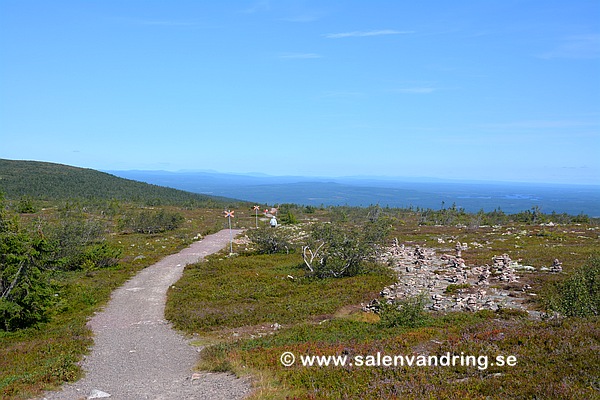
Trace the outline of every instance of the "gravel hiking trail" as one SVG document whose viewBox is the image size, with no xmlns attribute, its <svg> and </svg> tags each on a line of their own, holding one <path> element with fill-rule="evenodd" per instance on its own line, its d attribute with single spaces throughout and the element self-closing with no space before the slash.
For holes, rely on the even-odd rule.
<svg viewBox="0 0 600 400">
<path fill-rule="evenodd" d="M 187 339 L 172 329 L 164 316 L 167 289 L 181 277 L 185 265 L 197 262 L 206 256 L 214 253 L 229 245 L 231 231 L 227 229 L 208 236 L 176 254 L 170 255 L 141 271 L 114 292 L 108 304 L 87 323 L 94 332 L 94 344 L 89 355 L 84 358 L 81 365 L 86 374 L 82 379 L 72 384 L 65 384 L 60 391 L 46 393 L 42 398 L 50 400 L 59 399 L 71 400 L 105 398 L 124 400 L 159 399 L 169 400 L 190 399 L 240 399 L 250 393 L 250 386 L 247 380 L 237 378 L 230 374 L 194 372 L 193 368 L 198 360 L 198 348 L 192 347 Z M 232 230 L 235 236 L 241 230 Z"/>
</svg>

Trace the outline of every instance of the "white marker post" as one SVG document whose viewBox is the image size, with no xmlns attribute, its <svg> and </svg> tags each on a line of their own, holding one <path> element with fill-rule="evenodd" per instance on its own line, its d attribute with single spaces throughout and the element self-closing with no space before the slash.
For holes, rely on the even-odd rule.
<svg viewBox="0 0 600 400">
<path fill-rule="evenodd" d="M 257 205 L 256 204 L 253 208 L 254 212 L 255 210 L 256 224 L 256 228 L 258 228 L 258 210 L 261 208 Z"/>
<path fill-rule="evenodd" d="M 232 227 L 231 218 L 235 217 L 234 216 L 234 211 L 230 210 L 226 211 L 224 211 L 226 219 L 227 218 L 228 218 L 230 234 L 230 254 L 234 253 L 232 249 L 233 241 Z"/>
</svg>

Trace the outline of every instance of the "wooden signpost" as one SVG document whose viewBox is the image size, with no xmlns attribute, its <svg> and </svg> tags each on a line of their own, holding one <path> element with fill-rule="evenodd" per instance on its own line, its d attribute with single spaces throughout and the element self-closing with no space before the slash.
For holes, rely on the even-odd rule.
<svg viewBox="0 0 600 400">
<path fill-rule="evenodd" d="M 256 228 L 258 228 L 258 212 L 260 208 L 258 205 L 255 205 L 253 208 L 254 212 L 255 210 L 256 224 Z"/>
<path fill-rule="evenodd" d="M 231 218 L 234 218 L 234 211 L 232 210 L 226 210 L 228 211 L 224 211 L 226 219 L 227 218 L 228 218 L 230 234 L 230 254 L 234 253 L 233 252 L 232 247 L 233 243 L 233 239 L 232 228 Z"/>
</svg>

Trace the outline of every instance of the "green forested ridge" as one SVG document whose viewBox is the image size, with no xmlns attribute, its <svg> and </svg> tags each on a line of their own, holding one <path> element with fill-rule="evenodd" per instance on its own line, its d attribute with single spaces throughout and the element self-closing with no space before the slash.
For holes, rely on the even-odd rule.
<svg viewBox="0 0 600 400">
<path fill-rule="evenodd" d="M 41 200 L 74 199 L 82 199 L 139 201 L 150 205 L 171 204 L 188 204 L 212 206 L 218 206 L 229 199 L 182 191 L 121 178 L 99 171 L 58 164 L 43 162 L 0 159 L 0 191 L 4 192 L 7 199 L 17 199 L 28 196 Z"/>
</svg>

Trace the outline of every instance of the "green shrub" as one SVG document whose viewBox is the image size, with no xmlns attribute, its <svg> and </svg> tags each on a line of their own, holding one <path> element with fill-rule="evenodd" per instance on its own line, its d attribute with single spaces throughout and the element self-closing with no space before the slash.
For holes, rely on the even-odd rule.
<svg viewBox="0 0 600 400">
<path fill-rule="evenodd" d="M 282 215 L 281 220 L 283 224 L 296 224 L 299 222 L 295 215 L 290 211 L 292 210 L 287 210 L 287 212 Z"/>
<path fill-rule="evenodd" d="M 17 205 L 17 212 L 22 213 L 35 213 L 36 209 L 30 196 L 22 196 Z"/>
<path fill-rule="evenodd" d="M 390 304 L 383 302 L 380 306 L 379 314 L 380 318 L 379 324 L 386 328 L 399 327 L 403 327 L 414 328 L 422 326 L 427 323 L 429 318 L 424 309 L 426 301 L 426 296 L 422 294 L 420 295 L 411 297 L 401 301 Z"/>
<path fill-rule="evenodd" d="M 51 290 L 49 283 L 48 272 L 45 267 L 46 248 L 42 240 L 33 240 L 26 234 L 17 229 L 0 233 L 0 329 L 9 331 L 27 327 L 46 319 L 47 315 L 47 310 L 52 301 Z"/>
<path fill-rule="evenodd" d="M 500 307 L 494 314 L 502 319 L 511 319 L 515 318 L 524 319 L 528 317 L 529 315 L 527 311 L 519 309 L 513 308 L 504 308 Z"/>
<path fill-rule="evenodd" d="M 316 225 L 313 229 L 309 244 L 303 247 L 303 259 L 310 272 L 320 278 L 336 277 L 334 278 L 355 276 L 362 273 L 364 262 L 373 261 L 379 249 L 390 230 L 389 224 L 384 218 L 365 223 L 362 227 L 346 227 L 339 224 L 333 224 L 329 223 Z"/>
<path fill-rule="evenodd" d="M 84 252 L 86 247 L 100 240 L 104 232 L 104 227 L 97 221 L 91 219 L 75 218 L 63 218 L 58 225 L 47 228 L 48 245 L 52 247 L 53 254 L 51 262 L 56 269 L 65 270 L 75 270 L 79 269 L 84 258 Z"/>
<path fill-rule="evenodd" d="M 578 317 L 583 317 L 596 316 L 600 315 L 600 256 L 595 256 L 590 259 L 588 263 L 574 272 L 572 276 L 565 281 L 560 287 L 559 292 L 559 300 L 557 310 L 567 316 Z"/>
<path fill-rule="evenodd" d="M 261 254 L 272 254 L 284 252 L 288 254 L 292 246 L 284 230 L 279 228 L 275 229 L 268 227 L 264 227 L 262 228 L 250 230 L 247 234 L 250 239 L 257 247 L 256 253 Z"/>
<path fill-rule="evenodd" d="M 131 213 L 120 219 L 119 224 L 120 229 L 133 232 L 149 234 L 153 234 L 166 231 L 174 230 L 181 226 L 185 218 L 180 214 L 162 209 L 157 211 L 151 210 L 145 210 L 135 213 Z"/>
<path fill-rule="evenodd" d="M 86 265 L 88 269 L 94 269 L 110 267 L 117 265 L 122 251 L 119 249 L 105 242 L 88 247 L 82 254 L 82 265 Z"/>
</svg>

